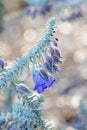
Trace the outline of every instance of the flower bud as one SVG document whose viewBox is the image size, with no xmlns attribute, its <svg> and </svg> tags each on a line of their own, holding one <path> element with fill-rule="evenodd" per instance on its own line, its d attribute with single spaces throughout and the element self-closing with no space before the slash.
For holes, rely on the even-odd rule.
<svg viewBox="0 0 87 130">
<path fill-rule="evenodd" d="M 12 121 L 13 122 L 9 122 L 7 126 L 7 130 L 11 130 L 12 127 L 14 127 L 14 122 Z"/>
<path fill-rule="evenodd" d="M 29 93 L 30 91 L 30 90 L 25 84 L 21 83 L 17 85 L 16 88 L 17 92 L 22 93 Z"/>
<path fill-rule="evenodd" d="M 51 56 L 54 55 L 54 48 L 52 47 L 50 47 L 50 50 Z"/>
<path fill-rule="evenodd" d="M 57 41 L 54 41 L 53 43 L 56 48 L 58 45 Z"/>
<path fill-rule="evenodd" d="M 1 57 L 0 59 L 0 66 L 3 70 L 4 66 L 4 61 Z"/>
<path fill-rule="evenodd" d="M 6 119 L 3 115 L 1 118 L 0 116 L 0 127 L 4 125 L 6 123 Z"/>
</svg>

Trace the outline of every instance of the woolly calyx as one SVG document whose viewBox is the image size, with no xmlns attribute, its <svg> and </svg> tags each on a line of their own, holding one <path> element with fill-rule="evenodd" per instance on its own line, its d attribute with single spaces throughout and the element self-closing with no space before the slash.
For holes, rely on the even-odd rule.
<svg viewBox="0 0 87 130">
<path fill-rule="evenodd" d="M 26 93 L 24 94 L 29 93 L 30 93 L 30 90 L 25 84 L 21 83 L 17 85 L 16 88 L 17 92 L 20 93 L 24 93 L 22 94 Z"/>
</svg>

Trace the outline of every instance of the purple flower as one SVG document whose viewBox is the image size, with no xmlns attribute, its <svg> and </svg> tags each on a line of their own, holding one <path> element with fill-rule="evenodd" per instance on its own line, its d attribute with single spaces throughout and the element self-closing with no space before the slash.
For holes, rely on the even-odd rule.
<svg viewBox="0 0 87 130">
<path fill-rule="evenodd" d="M 43 16 L 44 14 L 45 16 L 46 12 L 45 8 L 41 8 L 40 12 Z"/>
<path fill-rule="evenodd" d="M 39 93 L 45 92 L 44 91 L 45 89 L 51 87 L 55 81 L 55 79 L 54 79 L 50 76 L 48 74 L 48 77 L 46 72 L 44 76 L 46 76 L 46 78 L 42 78 L 44 77 L 40 74 L 42 73 L 42 74 L 44 73 L 39 70 L 34 68 L 32 70 L 32 76 L 34 83 L 34 87 L 35 85 L 34 90 L 35 90 Z M 44 72 L 45 72 L 45 71 L 44 70 Z"/>
<path fill-rule="evenodd" d="M 82 17 L 82 12 L 80 11 L 78 12 L 74 12 L 72 13 L 68 16 L 64 18 L 61 18 L 62 21 L 68 21 L 66 20 L 71 21 L 77 18 Z"/>
<path fill-rule="evenodd" d="M 37 13 L 37 9 L 35 9 L 31 11 L 30 14 L 32 17 L 33 18 L 35 18 Z"/>
<path fill-rule="evenodd" d="M 4 61 L 1 57 L 0 59 L 0 66 L 3 70 L 4 66 Z"/>
<path fill-rule="evenodd" d="M 9 122 L 7 126 L 7 130 L 10 130 L 13 126 L 14 128 L 14 122 Z"/>
<path fill-rule="evenodd" d="M 60 58 L 62 58 L 61 55 L 60 50 L 59 49 L 55 47 L 56 48 L 50 47 L 50 50 L 51 56 L 56 55 L 57 56 Z M 52 58 L 53 57 L 51 57 L 51 58 Z"/>
<path fill-rule="evenodd" d="M 25 11 L 25 14 L 29 14 L 33 17 L 31 18 L 35 18 L 35 17 L 37 13 L 37 9 L 35 8 L 32 9 L 30 6 L 28 6 Z"/>
<path fill-rule="evenodd" d="M 84 128 L 84 124 L 78 116 L 77 114 L 73 119 L 72 121 L 72 125 L 75 129 L 82 130 Z"/>
<path fill-rule="evenodd" d="M 47 3 L 46 3 L 44 7 L 47 12 L 49 12 L 51 10 L 52 6 Z"/>
<path fill-rule="evenodd" d="M 63 62 L 59 59 L 62 58 L 60 54 L 60 53 L 59 49 L 51 47 L 50 48 L 51 58 L 51 62 L 57 63 L 61 63 Z M 53 59 L 53 60 L 52 61 L 52 59 Z M 47 60 L 47 62 L 48 62 L 48 61 Z"/>
<path fill-rule="evenodd" d="M 40 13 L 43 15 L 47 14 L 45 13 L 48 12 L 51 10 L 51 5 L 50 5 L 47 3 L 41 8 Z"/>
<path fill-rule="evenodd" d="M 25 14 L 30 14 L 31 11 L 30 6 L 28 6 L 25 11 Z"/>
<path fill-rule="evenodd" d="M 0 116 L 0 127 L 4 125 L 6 123 L 6 119 L 3 115 L 1 118 Z"/>
</svg>

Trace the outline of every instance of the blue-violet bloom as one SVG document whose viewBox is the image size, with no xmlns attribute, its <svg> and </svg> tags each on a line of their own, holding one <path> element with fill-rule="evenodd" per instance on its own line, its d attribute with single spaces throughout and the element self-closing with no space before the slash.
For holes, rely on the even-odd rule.
<svg viewBox="0 0 87 130">
<path fill-rule="evenodd" d="M 32 76 L 34 83 L 35 86 L 34 89 L 35 90 L 39 93 L 41 93 L 47 88 L 51 87 L 55 81 L 55 79 L 50 76 L 49 75 L 46 81 L 43 77 L 42 77 L 40 73 L 42 73 L 38 70 L 40 69 L 37 69 L 33 68 L 32 71 Z"/>
</svg>

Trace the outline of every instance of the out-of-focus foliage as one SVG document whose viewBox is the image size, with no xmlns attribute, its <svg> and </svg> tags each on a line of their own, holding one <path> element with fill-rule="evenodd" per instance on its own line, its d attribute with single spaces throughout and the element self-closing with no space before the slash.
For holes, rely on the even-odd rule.
<svg viewBox="0 0 87 130">
<path fill-rule="evenodd" d="M 47 0 L 26 0 L 24 1 L 31 5 L 36 6 L 41 6 L 45 5 L 46 1 Z"/>
<path fill-rule="evenodd" d="M 52 0 L 52 1 L 54 4 L 53 5 L 55 9 L 60 9 L 69 8 L 71 8 L 69 7 L 74 8 L 78 7 L 85 2 L 87 1 L 85 0 L 53 0 L 55 1 Z M 55 5 L 55 3 L 56 3 L 56 4 Z"/>
</svg>

